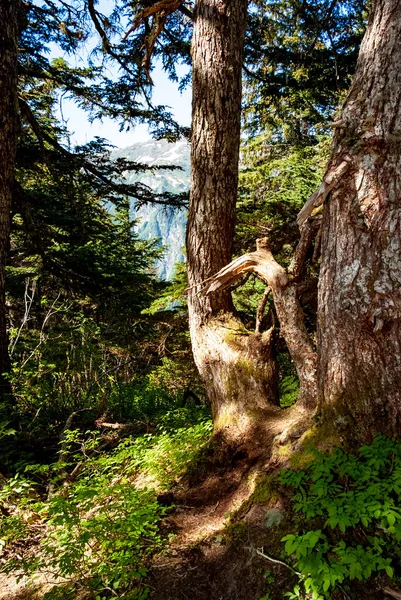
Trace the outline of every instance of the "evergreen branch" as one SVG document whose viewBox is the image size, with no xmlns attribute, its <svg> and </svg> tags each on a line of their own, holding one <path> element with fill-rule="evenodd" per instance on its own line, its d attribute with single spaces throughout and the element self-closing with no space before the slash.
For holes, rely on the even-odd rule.
<svg viewBox="0 0 401 600">
<path fill-rule="evenodd" d="M 164 28 L 168 16 L 180 8 L 184 0 L 161 0 L 151 6 L 138 10 L 134 18 L 133 23 L 124 36 L 122 41 L 125 41 L 131 33 L 135 32 L 149 17 L 153 17 L 153 22 L 149 33 L 145 38 L 145 55 L 142 63 L 147 77 L 150 84 L 153 85 L 153 82 L 150 76 L 150 63 L 156 42 Z"/>
<path fill-rule="evenodd" d="M 26 119 L 41 144 L 45 141 L 78 168 L 83 169 L 98 179 L 112 191 L 122 195 L 135 198 L 140 206 L 147 203 L 154 203 L 169 206 L 184 207 L 187 194 L 173 194 L 166 192 L 162 194 L 154 194 L 150 188 L 144 184 L 138 183 L 132 185 L 121 183 L 117 183 L 104 174 L 94 163 L 83 156 L 71 152 L 65 148 L 54 138 L 43 130 L 38 122 L 29 106 L 23 99 L 19 98 L 19 103 L 22 116 Z"/>
<path fill-rule="evenodd" d="M 94 0 L 87 0 L 89 13 L 96 30 L 101 38 L 103 50 L 118 62 L 122 68 L 130 74 L 135 77 L 134 73 L 121 58 L 113 49 L 111 45 L 106 32 L 102 26 L 99 20 L 98 16 L 98 12 L 94 6 Z"/>
</svg>

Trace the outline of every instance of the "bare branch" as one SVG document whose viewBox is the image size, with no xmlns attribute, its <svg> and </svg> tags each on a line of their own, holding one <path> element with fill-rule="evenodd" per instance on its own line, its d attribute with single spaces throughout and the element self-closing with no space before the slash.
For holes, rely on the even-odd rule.
<svg viewBox="0 0 401 600">
<path fill-rule="evenodd" d="M 25 282 L 24 303 L 25 307 L 24 314 L 22 321 L 12 345 L 9 353 L 11 358 L 19 340 L 22 330 L 27 323 L 30 319 L 30 314 L 36 290 L 36 279 L 32 279 L 32 284 L 30 278 L 27 278 Z M 31 295 L 29 295 L 29 289 L 31 283 Z"/>
<path fill-rule="evenodd" d="M 338 183 L 350 167 L 351 157 L 346 155 L 339 164 L 335 163 L 329 166 L 324 177 L 321 185 L 307 201 L 297 216 L 297 223 L 300 228 L 302 226 L 315 209 L 323 205 L 330 191 L 336 187 Z"/>
<path fill-rule="evenodd" d="M 317 218 L 308 220 L 302 228 L 300 238 L 289 268 L 289 272 L 295 280 L 299 280 L 304 274 L 305 270 L 307 253 L 318 231 L 320 225 L 320 221 Z"/>
<path fill-rule="evenodd" d="M 256 317 L 255 332 L 256 333 L 260 333 L 261 329 L 262 322 L 267 301 L 271 292 L 271 290 L 270 286 L 267 286 L 266 289 L 258 306 Z"/>
<path fill-rule="evenodd" d="M 401 600 L 401 593 L 391 588 L 387 587 L 385 588 L 383 588 L 383 593 L 390 596 L 396 600 Z"/>
<path fill-rule="evenodd" d="M 257 250 L 236 259 L 217 273 L 197 293 L 207 295 L 227 288 L 242 277 L 243 273 L 253 272 L 267 283 L 272 292 L 276 311 L 280 326 L 280 332 L 285 341 L 296 368 L 301 386 L 299 400 L 301 404 L 309 409 L 316 406 L 317 397 L 316 384 L 316 354 L 306 328 L 303 313 L 298 298 L 296 282 L 290 281 L 284 268 L 279 265 L 271 253 L 269 242 L 267 238 L 259 238 L 257 242 Z"/>
<path fill-rule="evenodd" d="M 150 76 L 150 63 L 155 44 L 164 28 L 167 19 L 169 15 L 177 10 L 179 10 L 188 16 L 187 11 L 182 5 L 184 0 L 161 0 L 151 6 L 143 8 L 137 12 L 134 18 L 133 23 L 123 38 L 124 42 L 129 35 L 138 29 L 149 17 L 153 17 L 153 20 L 149 35 L 145 37 L 145 56 L 142 63 L 149 82 L 153 86 L 153 82 Z"/>
<path fill-rule="evenodd" d="M 118 62 L 126 71 L 132 75 L 134 75 L 134 73 L 121 58 L 113 49 L 111 45 L 106 32 L 102 26 L 98 17 L 99 14 L 94 5 L 94 0 L 88 0 L 88 10 L 93 23 L 102 41 L 103 50 Z"/>
</svg>

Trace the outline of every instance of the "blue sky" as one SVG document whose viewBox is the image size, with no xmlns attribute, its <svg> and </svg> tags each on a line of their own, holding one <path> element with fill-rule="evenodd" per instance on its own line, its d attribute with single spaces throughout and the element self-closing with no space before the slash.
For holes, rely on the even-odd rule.
<svg viewBox="0 0 401 600">
<path fill-rule="evenodd" d="M 82 144 L 88 142 L 96 135 L 107 139 L 114 145 L 121 148 L 131 145 L 136 142 L 147 141 L 150 137 L 146 125 L 140 125 L 128 131 L 119 131 L 119 124 L 108 118 L 90 124 L 86 113 L 75 105 L 73 101 L 64 99 L 62 103 L 62 115 L 71 134 L 71 143 L 76 144 Z M 190 126 L 191 108 L 191 88 L 186 89 L 182 94 L 178 90 L 178 84 L 170 81 L 158 64 L 152 73 L 152 78 L 154 82 L 153 103 L 167 105 L 179 124 L 186 126 Z"/>
<path fill-rule="evenodd" d="M 136 142 L 150 140 L 147 125 L 140 125 L 128 131 L 119 131 L 121 125 L 108 118 L 90 123 L 84 110 L 78 108 L 72 100 L 64 98 L 61 102 L 59 114 L 65 121 L 68 129 L 71 133 L 71 144 L 84 144 L 97 136 L 107 139 L 114 145 L 121 148 L 126 147 Z M 151 75 L 154 83 L 152 101 L 154 105 L 163 105 L 167 107 L 180 125 L 189 126 L 191 119 L 191 90 L 189 86 L 182 94 L 178 90 L 178 84 L 169 80 L 160 63 L 156 63 Z M 82 67 L 87 65 L 87 57 L 98 40 L 97 35 L 93 34 L 82 47 L 79 55 L 65 55 L 56 45 L 50 44 L 50 59 L 62 56 L 72 66 Z M 109 0 L 99 0 L 97 8 L 105 14 L 110 12 Z M 188 71 L 188 66 L 177 65 L 177 72 L 179 76 L 184 76 Z M 117 67 L 109 67 L 110 75 L 113 79 L 113 70 L 117 80 Z"/>
</svg>

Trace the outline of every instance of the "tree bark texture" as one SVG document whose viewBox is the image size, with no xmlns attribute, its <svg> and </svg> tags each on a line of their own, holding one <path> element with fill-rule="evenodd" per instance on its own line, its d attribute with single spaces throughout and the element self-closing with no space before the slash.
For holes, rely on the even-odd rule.
<svg viewBox="0 0 401 600">
<path fill-rule="evenodd" d="M 268 407 L 267 399 L 275 400 L 277 396 L 277 368 L 273 353 L 273 332 L 250 335 L 235 316 L 230 294 L 228 290 L 209 295 L 198 294 L 203 282 L 230 262 L 232 253 L 238 178 L 243 51 L 247 14 L 248 0 L 198 0 L 195 9 L 192 48 L 193 71 L 192 132 L 191 159 L 192 167 L 190 209 L 187 228 L 187 248 L 189 287 L 189 314 L 191 339 L 195 361 L 206 386 L 214 417 L 215 431 L 221 433 L 226 441 L 238 443 L 241 437 L 250 435 L 264 420 L 262 414 Z"/>
<path fill-rule="evenodd" d="M 11 391 L 9 385 L 2 375 L 9 371 L 10 365 L 8 350 L 7 319 L 5 296 L 5 267 L 9 250 L 11 202 L 15 168 L 15 161 L 18 127 L 17 90 L 18 25 L 18 19 L 20 4 L 19 0 L 0 0 L 0 140 L 0 296 L 0 398 Z"/>
<path fill-rule="evenodd" d="M 322 259 L 319 284 L 318 337 L 318 387 L 324 418 L 333 420 L 339 432 L 349 444 L 368 441 L 377 431 L 400 437 L 401 433 L 401 70 L 401 0 L 376 0 L 360 52 L 355 78 L 336 127 L 331 160 L 325 179 L 336 171 L 341 172 L 327 194 L 323 212 Z"/>
<path fill-rule="evenodd" d="M 248 0 L 198 0 L 195 9 L 192 48 L 193 73 L 192 78 L 193 93 L 192 104 L 191 185 L 190 208 L 187 231 L 188 273 L 190 286 L 198 284 L 231 261 L 237 196 L 242 86 L 242 72 L 243 52 Z M 195 292 L 190 294 L 190 305 L 191 321 L 205 322 L 210 315 L 219 311 L 232 311 L 230 293 L 217 294 L 212 297 L 200 297 Z"/>
</svg>

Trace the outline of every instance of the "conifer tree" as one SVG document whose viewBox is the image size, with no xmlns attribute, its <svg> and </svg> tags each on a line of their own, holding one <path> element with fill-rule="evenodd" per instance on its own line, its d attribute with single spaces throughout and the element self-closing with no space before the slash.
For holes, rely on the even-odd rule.
<svg viewBox="0 0 401 600">
<path fill-rule="evenodd" d="M 8 351 L 7 316 L 5 298 L 5 269 L 10 239 L 10 220 L 12 196 L 15 177 L 15 161 L 18 131 L 17 100 L 17 74 L 18 20 L 20 15 L 21 7 L 19 0 L 0 0 L 0 21 L 2 25 L 2 31 L 0 37 L 0 159 L 0 401 L 5 399 L 10 393 L 10 387 L 4 375 L 8 373 L 10 366 Z"/>
</svg>

